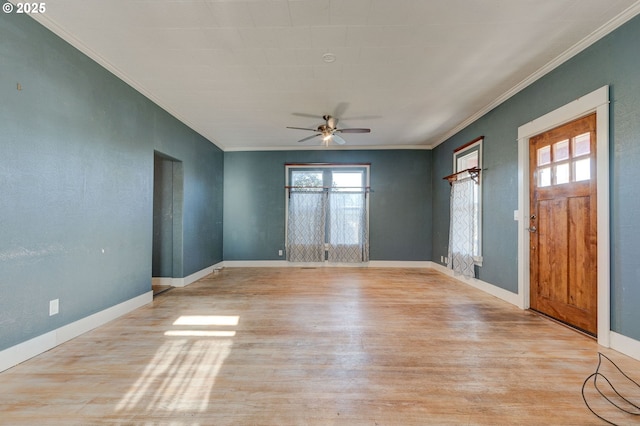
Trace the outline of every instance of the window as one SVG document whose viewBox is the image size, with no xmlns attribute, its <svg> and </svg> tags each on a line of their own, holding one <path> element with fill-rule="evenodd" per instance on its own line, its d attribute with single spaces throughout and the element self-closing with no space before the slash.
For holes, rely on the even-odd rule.
<svg viewBox="0 0 640 426">
<path fill-rule="evenodd" d="M 456 181 L 452 183 L 451 212 L 451 222 L 449 247 L 449 266 L 454 267 L 454 260 L 460 260 L 462 256 L 466 256 L 467 269 L 473 270 L 473 265 L 482 266 L 482 230 L 481 185 L 482 173 L 472 179 L 472 175 L 465 171 L 474 168 L 482 169 L 482 146 L 483 138 L 479 138 L 453 151 L 453 172 L 459 174 Z"/>
<path fill-rule="evenodd" d="M 565 184 L 573 182 L 587 181 L 591 179 L 591 134 L 588 132 L 568 139 L 564 139 L 543 147 L 537 149 L 536 169 L 537 173 L 537 186 L 541 188 Z"/>
<path fill-rule="evenodd" d="M 286 248 L 288 260 L 298 262 L 368 262 L 368 202 L 367 191 L 369 179 L 369 165 L 286 165 L 287 191 Z"/>
</svg>

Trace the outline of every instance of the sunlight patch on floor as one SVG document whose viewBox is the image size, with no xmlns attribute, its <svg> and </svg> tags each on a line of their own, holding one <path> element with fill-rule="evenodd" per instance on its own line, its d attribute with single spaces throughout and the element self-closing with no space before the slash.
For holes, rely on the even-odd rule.
<svg viewBox="0 0 640 426">
<path fill-rule="evenodd" d="M 226 316 L 218 315 L 196 315 L 188 316 L 180 316 L 172 325 L 189 325 L 193 326 L 204 325 L 229 326 L 237 326 L 239 321 L 239 316 L 225 315 Z"/>
<path fill-rule="evenodd" d="M 199 316 L 181 316 L 172 324 L 178 326 L 190 326 L 195 329 L 183 330 L 167 330 L 164 335 L 171 338 L 164 342 L 158 349 L 144 371 L 116 406 L 116 411 L 137 413 L 142 412 L 202 412 L 206 410 L 216 378 L 225 360 L 230 353 L 233 342 L 229 337 L 237 335 L 235 330 L 210 330 L 206 327 L 236 326 L 239 321 L 239 316 L 218 316 L 203 315 Z"/>
<path fill-rule="evenodd" d="M 188 337 L 231 337 L 235 336 L 236 332 L 234 331 L 217 331 L 195 330 L 171 330 L 164 333 L 165 336 Z"/>
</svg>

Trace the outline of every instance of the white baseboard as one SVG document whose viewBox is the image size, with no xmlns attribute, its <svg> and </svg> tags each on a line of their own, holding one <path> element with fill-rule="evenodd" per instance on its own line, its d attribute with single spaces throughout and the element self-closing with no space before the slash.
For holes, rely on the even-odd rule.
<svg viewBox="0 0 640 426">
<path fill-rule="evenodd" d="M 386 268 L 431 268 L 431 262 L 427 261 L 369 261 L 369 267 Z"/>
<path fill-rule="evenodd" d="M 173 286 L 174 284 L 173 282 L 174 278 L 166 277 L 152 277 L 152 285 L 167 286 Z"/>
<path fill-rule="evenodd" d="M 434 262 L 430 262 L 430 267 L 435 270 L 451 277 L 461 282 L 483 291 L 509 303 L 519 306 L 519 298 L 518 294 L 514 293 L 478 279 L 472 278 L 468 278 L 461 276 L 455 275 L 451 269 Z"/>
<path fill-rule="evenodd" d="M 193 283 L 202 278 L 213 273 L 215 269 L 221 268 L 224 262 L 220 262 L 220 263 L 210 266 L 194 273 L 186 277 L 182 278 L 173 279 L 174 283 L 172 285 L 175 287 L 183 287 Z"/>
<path fill-rule="evenodd" d="M 0 351 L 0 372 L 10 368 L 31 358 L 47 351 L 61 344 L 93 329 L 105 324 L 117 318 L 149 303 L 153 300 L 153 292 L 150 291 L 141 295 L 66 325 L 24 342 Z"/>
<path fill-rule="evenodd" d="M 633 358 L 640 361 L 640 341 L 633 339 L 615 332 L 611 331 L 610 334 L 610 348 Z"/>
<path fill-rule="evenodd" d="M 320 262 L 291 262 L 284 260 L 264 261 L 254 260 L 252 261 L 226 261 L 222 262 L 223 266 L 231 268 L 240 267 L 321 267 L 360 267 L 364 268 L 368 267 L 401 268 L 429 268 L 432 262 L 426 261 L 371 261 L 363 263 L 342 263 Z"/>
<path fill-rule="evenodd" d="M 219 269 L 223 267 L 224 262 L 220 262 L 216 264 L 203 269 L 183 278 L 159 277 L 152 277 L 152 285 L 167 285 L 175 287 L 183 287 L 195 282 L 200 279 L 214 272 L 215 269 Z"/>
<path fill-rule="evenodd" d="M 222 261 L 222 266 L 226 268 L 254 267 L 286 267 L 291 266 L 291 262 L 284 260 L 248 260 L 228 261 Z"/>
</svg>

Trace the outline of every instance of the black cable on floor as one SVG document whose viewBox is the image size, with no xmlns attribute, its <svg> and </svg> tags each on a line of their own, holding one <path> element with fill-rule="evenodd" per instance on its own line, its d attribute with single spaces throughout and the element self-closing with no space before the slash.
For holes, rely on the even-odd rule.
<svg viewBox="0 0 640 426">
<path fill-rule="evenodd" d="M 585 380 L 582 387 L 582 397 L 588 409 L 597 417 L 611 425 L 618 426 L 617 424 L 598 414 L 594 410 L 589 404 L 585 396 L 585 388 L 587 383 L 593 378 L 593 384 L 598 393 L 608 402 L 619 410 L 632 416 L 640 416 L 640 407 L 622 395 L 608 378 L 600 372 L 603 358 L 609 361 L 618 371 L 623 376 L 637 387 L 640 388 L 640 385 L 626 374 L 609 358 L 602 353 L 598 353 L 599 357 L 598 364 L 595 372 L 588 376 Z M 598 378 L 600 377 L 606 381 L 609 386 L 618 397 L 638 411 L 630 411 L 618 405 L 602 392 L 598 385 Z"/>
</svg>

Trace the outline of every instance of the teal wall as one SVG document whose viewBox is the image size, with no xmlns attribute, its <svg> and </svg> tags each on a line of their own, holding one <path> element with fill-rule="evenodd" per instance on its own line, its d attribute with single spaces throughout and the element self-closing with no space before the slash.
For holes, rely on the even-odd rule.
<svg viewBox="0 0 640 426">
<path fill-rule="evenodd" d="M 226 152 L 224 170 L 224 260 L 284 260 L 278 254 L 278 250 L 283 250 L 285 242 L 285 163 L 371 163 L 370 182 L 373 191 L 370 195 L 370 260 L 405 261 L 425 261 L 431 259 L 431 151 L 421 150 L 382 150 L 372 151 L 319 150 L 305 151 Z"/>
<path fill-rule="evenodd" d="M 149 291 L 152 272 L 154 151 L 181 163 L 181 231 L 171 243 L 179 245 L 180 261 L 171 265 L 173 277 L 184 277 L 224 260 L 279 260 L 278 250 L 284 249 L 285 162 L 371 163 L 370 232 L 372 260 L 436 261 L 448 252 L 449 186 L 441 177 L 451 173 L 452 149 L 484 134 L 483 215 L 484 266 L 478 268 L 479 278 L 515 293 L 517 286 L 517 223 L 512 220 L 517 204 L 517 127 L 604 85 L 611 84 L 611 194 L 612 328 L 623 335 L 640 340 L 640 261 L 640 234 L 635 212 L 640 211 L 640 186 L 635 183 L 640 155 L 640 54 L 640 17 L 633 20 L 482 117 L 433 150 L 223 152 L 27 16 L 0 13 L 0 350 L 32 338 Z M 60 315 L 48 317 L 48 300 L 60 299 Z"/>
<path fill-rule="evenodd" d="M 140 94 L 27 16 L 0 12 L 0 350 L 42 334 L 147 292 L 151 290 L 154 150 L 182 161 L 184 168 L 184 199 L 183 264 L 175 277 L 183 277 L 222 261 L 222 203 L 223 153 L 211 143 L 179 122 Z M 51 299 L 60 299 L 60 313 L 49 318 L 48 307 Z"/>
<path fill-rule="evenodd" d="M 480 135 L 485 135 L 484 148 L 483 196 L 484 214 L 484 265 L 479 270 L 479 278 L 513 292 L 517 292 L 517 223 L 513 221 L 513 211 L 517 209 L 517 131 L 518 127 L 605 85 L 610 84 L 610 110 L 611 262 L 612 330 L 640 341 L 640 310 L 636 309 L 640 301 L 640 229 L 637 220 L 640 209 L 640 186 L 635 179 L 638 175 L 640 156 L 640 58 L 637 51 L 640 43 L 640 18 L 637 17 L 499 106 L 433 150 L 434 170 L 436 177 L 450 172 L 452 149 Z M 433 245 L 434 260 L 446 253 L 449 209 L 448 202 L 448 185 L 434 178 Z"/>
</svg>

